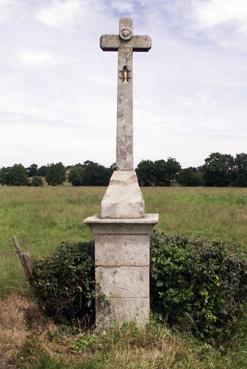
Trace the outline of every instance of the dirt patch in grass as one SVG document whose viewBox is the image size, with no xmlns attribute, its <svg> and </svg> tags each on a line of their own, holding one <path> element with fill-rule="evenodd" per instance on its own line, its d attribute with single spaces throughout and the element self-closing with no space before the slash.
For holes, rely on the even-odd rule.
<svg viewBox="0 0 247 369">
<path fill-rule="evenodd" d="M 16 294 L 12 294 L 3 300 L 0 300 L 0 368 L 3 369 L 8 368 L 8 363 L 11 359 L 25 342 L 30 333 L 30 329 L 34 329 L 43 325 L 43 320 L 40 312 L 36 304 L 29 298 Z"/>
<path fill-rule="evenodd" d="M 0 301 L 0 369 L 9 369 L 32 368 L 35 363 L 39 361 L 42 356 L 50 357 L 55 360 L 61 360 L 66 361 L 73 360 L 78 361 L 78 355 L 72 353 L 71 348 L 78 332 L 78 328 L 74 327 L 61 326 L 57 326 L 44 317 L 37 304 L 33 301 L 31 297 L 16 294 L 12 294 Z"/>
</svg>

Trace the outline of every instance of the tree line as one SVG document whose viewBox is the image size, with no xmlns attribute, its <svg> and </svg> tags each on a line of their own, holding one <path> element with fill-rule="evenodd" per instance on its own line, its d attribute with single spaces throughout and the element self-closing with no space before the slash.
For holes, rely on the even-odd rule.
<svg viewBox="0 0 247 369">
<path fill-rule="evenodd" d="M 223 154 L 216 152 L 209 155 L 205 160 L 204 165 L 196 167 L 181 168 L 180 162 L 173 158 L 163 159 L 155 161 L 147 160 L 142 160 L 137 166 L 136 171 L 140 186 L 168 186 L 172 185 L 191 186 L 213 186 L 224 187 L 228 186 L 243 187 L 247 187 L 247 154 L 244 153 L 236 154 L 235 157 L 229 154 Z M 72 166 L 65 167 L 61 162 L 39 167 L 37 164 L 33 164 L 26 168 L 21 164 L 16 164 L 11 167 L 2 167 L 0 170 L 0 184 L 5 185 L 13 185 L 18 186 L 22 185 L 37 186 L 49 185 L 54 186 L 61 185 L 65 182 L 69 182 L 74 186 L 107 186 L 110 178 L 116 167 L 115 163 L 108 168 L 92 161 L 86 161 Z"/>
</svg>

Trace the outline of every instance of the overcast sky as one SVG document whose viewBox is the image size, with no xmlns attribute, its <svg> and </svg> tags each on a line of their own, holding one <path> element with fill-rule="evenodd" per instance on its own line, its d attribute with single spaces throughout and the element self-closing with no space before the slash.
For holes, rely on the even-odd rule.
<svg viewBox="0 0 247 369">
<path fill-rule="evenodd" d="M 118 19 L 123 16 L 131 16 L 134 21 L 134 33 L 151 35 L 153 46 L 149 53 L 134 53 L 134 155 L 136 164 L 143 159 L 176 158 L 183 167 L 201 165 L 209 154 L 216 151 L 233 154 L 247 152 L 247 41 L 247 0 L 35 0 L 0 0 L 0 167 L 20 162 L 27 166 L 33 163 L 40 165 L 60 161 L 66 165 L 91 160 L 107 165 L 115 161 L 117 52 L 103 52 L 99 46 L 100 34 L 118 34 Z"/>
</svg>

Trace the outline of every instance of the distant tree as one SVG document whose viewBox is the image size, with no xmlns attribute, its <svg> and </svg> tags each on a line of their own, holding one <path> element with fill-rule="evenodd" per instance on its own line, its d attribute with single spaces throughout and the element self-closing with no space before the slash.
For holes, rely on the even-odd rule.
<svg viewBox="0 0 247 369">
<path fill-rule="evenodd" d="M 153 161 L 149 160 L 142 160 L 138 165 L 136 169 L 136 174 L 137 172 L 138 179 L 140 186 L 155 186 L 157 181 L 155 170 L 155 166 Z"/>
<path fill-rule="evenodd" d="M 44 182 L 42 177 L 40 176 L 33 176 L 31 180 L 31 186 L 40 187 L 44 185 Z"/>
<path fill-rule="evenodd" d="M 91 186 L 104 186 L 108 185 L 111 176 L 113 171 L 111 168 L 107 168 L 97 163 L 90 161 L 85 161 L 83 165 L 85 171 L 84 174 L 84 185 Z"/>
<path fill-rule="evenodd" d="M 244 187 L 246 187 L 247 185 L 247 154 L 243 153 L 239 154 L 238 153 L 234 159 L 234 165 L 232 183 L 233 186 Z"/>
<path fill-rule="evenodd" d="M 8 181 L 8 175 L 11 168 L 12 167 L 3 167 L 2 169 L 1 167 L 0 174 L 0 184 L 5 185 L 9 184 L 7 183 Z"/>
<path fill-rule="evenodd" d="M 37 164 L 33 164 L 29 166 L 26 170 L 29 177 L 37 176 L 38 174 L 38 166 Z"/>
<path fill-rule="evenodd" d="M 234 159 L 231 155 L 227 154 L 221 154 L 217 152 L 216 153 L 212 153 L 209 157 L 205 159 L 205 163 L 203 167 L 203 186 L 228 186 L 232 184 L 233 173 L 234 163 Z"/>
<path fill-rule="evenodd" d="M 169 157 L 166 162 L 168 175 L 170 179 L 170 183 L 171 182 L 175 181 L 176 176 L 179 171 L 181 168 L 181 166 L 179 162 L 174 158 Z"/>
<path fill-rule="evenodd" d="M 80 186 L 84 185 L 85 180 L 84 175 L 85 177 L 85 169 L 82 164 L 78 164 L 76 165 L 70 169 L 68 177 L 68 181 L 72 183 L 73 186 Z"/>
<path fill-rule="evenodd" d="M 109 168 L 104 167 L 104 166 L 99 164 L 92 161 L 86 161 L 82 164 L 77 164 L 69 170 L 68 181 L 72 183 L 72 185 L 77 186 L 104 186 L 108 185 L 111 176 L 113 171 L 113 165 Z"/>
<path fill-rule="evenodd" d="M 156 184 L 158 186 L 169 186 L 173 181 L 174 183 L 177 174 L 181 168 L 180 164 L 173 158 L 168 158 L 167 161 L 163 160 L 161 160 L 155 161 L 154 166 L 155 164 Z"/>
<path fill-rule="evenodd" d="M 176 178 L 177 182 L 183 186 L 198 186 L 202 185 L 202 181 L 199 170 L 197 168 L 189 167 L 190 168 L 181 169 Z"/>
<path fill-rule="evenodd" d="M 28 176 L 26 172 L 26 170 L 22 164 L 16 164 L 11 167 L 3 169 L 4 184 L 18 186 L 24 185 L 28 185 L 29 183 Z"/>
<path fill-rule="evenodd" d="M 172 158 L 168 158 L 168 160 L 166 161 L 162 159 L 154 162 L 149 160 L 144 160 L 139 163 L 136 170 L 140 186 L 168 186 L 174 181 L 176 177 L 176 173 L 180 170 L 181 166 L 176 160 Z"/>
<path fill-rule="evenodd" d="M 39 176 L 46 177 L 48 168 L 47 166 L 41 166 L 38 170 L 37 176 L 38 175 Z"/>
<path fill-rule="evenodd" d="M 63 184 L 63 183 L 65 180 L 65 169 L 64 165 L 60 162 L 55 164 L 53 163 L 49 165 L 48 164 L 46 175 L 45 177 L 48 185 L 56 186 L 59 185 Z"/>
<path fill-rule="evenodd" d="M 170 179 L 167 166 L 167 162 L 165 160 L 161 159 L 154 162 L 154 172 L 155 182 L 155 186 L 169 186 L 170 184 Z"/>
<path fill-rule="evenodd" d="M 203 185 L 203 171 L 204 165 L 200 165 L 202 166 L 198 166 L 196 169 L 197 171 L 197 175 L 201 184 L 199 185 Z"/>
</svg>

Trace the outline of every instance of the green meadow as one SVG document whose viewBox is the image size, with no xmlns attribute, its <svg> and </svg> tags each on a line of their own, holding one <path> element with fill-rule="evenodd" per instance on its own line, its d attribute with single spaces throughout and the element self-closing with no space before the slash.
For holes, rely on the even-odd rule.
<svg viewBox="0 0 247 369">
<path fill-rule="evenodd" d="M 83 222 L 83 218 L 100 212 L 100 204 L 105 188 L 87 187 L 73 187 L 69 186 L 36 188 L 26 187 L 0 187 L 0 301 L 5 302 L 9 295 L 15 296 L 19 294 L 28 299 L 29 290 L 19 261 L 17 257 L 11 237 L 16 236 L 23 248 L 36 258 L 41 258 L 50 254 L 63 241 L 75 242 L 88 240 L 93 238 L 89 229 Z M 183 233 L 189 235 L 200 235 L 209 239 L 219 239 L 232 241 L 236 243 L 236 247 L 247 249 L 247 188 L 202 188 L 165 187 L 161 188 L 142 188 L 146 204 L 146 212 L 160 213 L 158 229 L 169 234 Z M 137 356 L 142 361 L 136 362 L 131 343 L 126 355 L 132 355 L 133 366 L 126 361 L 122 368 L 162 368 L 166 369 L 177 368 L 206 369 L 210 368 L 221 369 L 247 369 L 243 358 L 247 359 L 246 335 L 242 337 L 243 333 L 239 333 L 237 346 L 222 357 L 220 353 L 204 344 L 196 343 L 191 338 L 185 341 L 183 337 L 171 334 L 168 330 L 160 330 L 154 333 L 153 328 L 143 333 L 124 332 L 126 340 L 131 340 L 129 335 L 136 334 L 136 341 L 148 341 L 148 350 L 144 342 L 140 350 L 134 339 L 132 343 Z M 122 351 L 127 350 L 121 333 L 115 333 L 119 335 L 119 346 L 111 341 L 112 362 L 105 351 L 101 357 L 89 355 L 86 360 L 88 364 L 84 366 L 80 360 L 71 366 L 65 365 L 63 356 L 58 359 L 44 355 L 39 364 L 31 366 L 19 364 L 19 368 L 92 368 L 114 368 L 117 364 L 116 358 L 119 354 L 119 363 L 123 362 Z M 83 347 L 91 344 L 97 338 L 81 338 Z M 157 341 L 161 349 L 155 353 L 152 345 Z M 162 352 L 169 358 L 170 363 L 161 360 Z M 25 341 L 24 348 L 27 343 L 32 345 L 33 341 Z M 55 328 L 55 336 L 60 334 L 56 333 L 59 328 Z M 1 305 L 0 307 L 0 326 L 1 324 Z M 76 345 L 77 341 L 68 345 Z M 245 327 L 241 332 L 247 332 Z M 68 346 L 64 346 L 65 353 Z M 145 355 L 149 356 L 145 362 Z M 174 350 L 174 355 L 169 350 Z M 78 346 L 80 352 L 80 340 Z M 51 352 L 50 348 L 46 351 Z"/>
<path fill-rule="evenodd" d="M 40 188 L 18 187 L 4 187 L 0 188 L 0 250 L 1 264 L 0 283 L 1 295 L 8 291 L 22 288 L 23 284 L 22 272 L 12 243 L 11 236 L 16 236 L 24 248 L 36 257 L 45 257 L 50 253 L 63 241 L 72 241 L 88 240 L 92 238 L 90 231 L 83 221 L 87 216 L 98 213 L 100 209 L 100 204 L 105 188 L 93 187 L 46 187 Z M 204 188 L 165 187 L 161 188 L 143 188 L 146 205 L 146 212 L 160 213 L 160 220 L 157 229 L 170 234 L 180 233 L 189 234 L 200 234 L 206 238 L 230 240 L 240 244 L 247 249 L 247 189 L 231 188 Z"/>
</svg>

